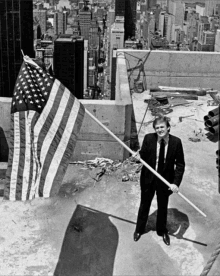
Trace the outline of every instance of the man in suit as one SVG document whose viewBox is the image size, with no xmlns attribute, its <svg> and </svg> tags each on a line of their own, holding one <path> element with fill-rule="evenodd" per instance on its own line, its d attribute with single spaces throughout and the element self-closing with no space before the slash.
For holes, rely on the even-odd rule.
<svg viewBox="0 0 220 276">
<path fill-rule="evenodd" d="M 156 118 L 153 123 L 153 128 L 155 129 L 155 133 L 146 134 L 144 138 L 142 146 L 138 156 L 134 155 L 137 159 L 141 157 L 148 164 L 170 183 L 171 183 L 170 188 L 149 170 L 143 165 L 140 178 L 141 194 L 141 200 L 138 215 L 136 227 L 134 234 L 134 241 L 138 241 L 144 232 L 147 221 L 152 200 L 156 191 L 157 197 L 157 201 L 158 207 L 156 227 L 157 234 L 162 237 L 166 245 L 170 245 L 170 240 L 166 226 L 167 220 L 167 212 L 169 196 L 173 193 L 177 193 L 185 170 L 185 165 L 183 149 L 181 141 L 179 138 L 169 134 L 170 130 L 170 125 L 167 117 L 161 115 Z"/>
</svg>

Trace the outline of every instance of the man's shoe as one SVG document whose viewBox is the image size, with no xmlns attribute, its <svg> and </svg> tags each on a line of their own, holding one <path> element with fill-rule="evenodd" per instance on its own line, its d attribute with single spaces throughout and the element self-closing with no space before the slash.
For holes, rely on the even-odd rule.
<svg viewBox="0 0 220 276">
<path fill-rule="evenodd" d="M 163 234 L 163 239 L 164 243 L 168 246 L 170 245 L 170 238 L 168 234 L 166 233 Z"/>
<path fill-rule="evenodd" d="M 141 235 L 139 232 L 138 234 L 135 230 L 134 235 L 134 241 L 136 242 L 140 239 Z"/>
</svg>

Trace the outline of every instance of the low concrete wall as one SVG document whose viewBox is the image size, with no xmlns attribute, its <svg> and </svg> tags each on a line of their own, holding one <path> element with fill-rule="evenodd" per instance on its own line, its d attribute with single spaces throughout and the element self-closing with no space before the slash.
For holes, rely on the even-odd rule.
<svg viewBox="0 0 220 276">
<path fill-rule="evenodd" d="M 117 61 L 116 90 L 116 97 L 114 101 L 106 100 L 81 100 L 82 104 L 98 119 L 114 133 L 119 138 L 129 146 L 130 146 L 131 125 L 131 119 L 133 107 L 132 104 L 128 79 L 126 61 L 124 55 L 119 56 Z M 73 160 L 83 160 L 92 159 L 96 157 L 103 157 L 115 160 L 123 160 L 129 157 L 129 153 L 111 136 L 86 114 L 80 133 L 73 156 Z"/>
<path fill-rule="evenodd" d="M 85 107 L 89 111 L 106 126 L 119 138 L 130 147 L 131 123 L 132 105 L 128 80 L 127 77 L 127 70 L 125 58 L 121 57 L 117 66 L 118 74 L 118 80 L 116 92 L 116 101 L 104 100 L 80 100 Z M 130 156 L 128 152 L 92 119 L 86 114 L 82 126 L 71 161 L 93 159 L 97 157 L 103 157 L 115 160 L 123 160 Z M 0 98 L 0 114 L 1 118 L 0 125 L 4 131 L 7 140 L 8 139 L 10 127 L 10 120 L 11 98 Z"/>
<path fill-rule="evenodd" d="M 156 87 L 160 85 L 165 86 L 210 88 L 219 89 L 220 85 L 220 53 L 216 52 L 201 52 L 179 51 L 161 51 L 157 50 L 153 51 L 143 50 L 130 50 L 123 49 L 117 51 L 119 54 L 124 52 L 127 62 L 128 75 L 130 76 L 130 88 L 133 90 L 135 78 L 137 81 L 142 63 L 144 67 L 144 72 L 146 79 L 148 89 Z M 140 74 L 139 80 L 143 80 L 143 74 Z"/>
</svg>

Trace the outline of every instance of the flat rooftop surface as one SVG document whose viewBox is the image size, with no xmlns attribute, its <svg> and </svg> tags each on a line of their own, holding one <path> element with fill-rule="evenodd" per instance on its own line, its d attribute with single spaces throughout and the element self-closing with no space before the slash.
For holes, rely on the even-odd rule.
<svg viewBox="0 0 220 276">
<path fill-rule="evenodd" d="M 140 196 L 139 181 L 130 181 L 122 182 L 122 173 L 131 171 L 130 165 L 125 162 L 121 170 L 106 174 L 94 186 L 94 171 L 82 165 L 69 165 L 67 172 L 58 196 L 50 199 L 37 199 L 26 202 L 11 202 L 2 200 L 0 204 L 1 221 L 0 228 L 0 275 L 35 275 L 40 276 L 55 275 L 60 276 L 113 275 L 117 276 L 140 275 L 186 275 L 200 275 L 203 269 L 220 240 L 220 223 L 219 219 L 220 207 L 220 196 L 218 192 L 218 182 L 215 153 L 218 148 L 218 143 L 207 138 L 207 132 L 204 128 L 203 116 L 214 107 L 207 106 L 207 101 L 211 100 L 211 96 L 205 96 L 196 101 L 188 101 L 189 105 L 172 107 L 173 111 L 167 115 L 171 118 L 171 133 L 181 138 L 185 152 L 186 168 L 180 191 L 203 211 L 208 217 L 203 217 L 178 195 L 170 196 L 168 215 L 168 227 L 171 234 L 171 246 L 166 246 L 155 231 L 155 224 L 157 205 L 155 197 L 150 211 L 149 228 L 137 243 L 133 241 L 133 237 L 139 204 Z M 136 125 L 138 130 L 148 104 L 143 101 L 148 97 L 148 92 L 140 94 L 134 93 L 133 97 Z M 147 123 L 153 119 L 149 109 L 139 135 L 140 145 L 146 132 L 153 132 L 152 125 Z M 219 275 L 220 263 L 219 255 L 208 275 Z M 180 123 L 179 116 L 194 115 L 184 119 Z M 199 138 L 200 142 L 194 142 L 193 138 Z"/>
</svg>

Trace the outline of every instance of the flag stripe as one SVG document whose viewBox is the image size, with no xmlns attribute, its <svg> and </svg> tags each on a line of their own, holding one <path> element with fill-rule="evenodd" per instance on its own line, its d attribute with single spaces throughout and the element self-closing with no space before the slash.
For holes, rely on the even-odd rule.
<svg viewBox="0 0 220 276">
<path fill-rule="evenodd" d="M 26 133 L 26 117 L 25 115 L 27 111 L 23 111 L 18 113 L 19 117 L 19 126 L 20 134 L 18 139 L 20 140 L 20 150 L 18 158 L 19 158 L 18 165 L 16 180 L 16 200 L 21 200 L 22 196 L 23 179 L 24 165 L 25 161 L 26 143 Z"/>
<path fill-rule="evenodd" d="M 41 175 L 42 172 L 45 168 L 44 164 L 47 154 L 52 155 L 54 154 L 54 150 L 48 149 L 52 147 L 51 146 L 53 140 L 57 133 L 57 129 L 59 129 L 60 123 L 61 119 L 62 121 L 63 114 L 65 111 L 68 100 L 65 96 L 61 97 L 65 94 L 63 93 L 65 88 L 62 84 L 57 88 L 55 85 L 56 92 L 54 89 L 54 93 L 52 98 L 49 97 L 48 102 L 51 100 L 51 109 L 48 115 L 48 109 L 47 112 L 47 118 L 44 123 L 40 130 L 40 133 L 36 136 L 38 136 L 37 145 L 38 153 L 37 151 L 37 156 L 40 162 L 40 167 L 38 172 L 38 176 L 36 180 L 35 187 L 35 195 L 39 197 L 39 191 L 38 193 L 40 183 Z M 38 123 L 40 119 L 40 117 L 35 127 L 37 130 L 37 134 L 38 132 Z M 48 166 L 48 164 L 45 165 Z M 54 94 L 57 93 L 56 95 Z M 53 146 L 52 149 L 54 148 Z"/>
<path fill-rule="evenodd" d="M 49 98 L 42 113 L 40 114 L 36 123 L 33 127 L 33 144 L 32 146 L 34 159 L 33 166 L 33 173 L 32 180 L 30 184 L 31 188 L 30 189 L 30 194 L 29 198 L 32 199 L 38 186 L 37 179 L 39 177 L 39 173 L 41 166 L 40 162 L 39 164 L 40 158 L 40 151 L 42 144 L 37 141 L 39 137 L 43 124 L 47 121 L 49 113 L 50 113 L 52 109 L 54 112 L 57 111 L 57 107 L 54 107 L 54 102 L 58 92 L 61 83 L 57 80 L 55 80 L 53 84 Z M 38 143 L 39 143 L 39 149 L 38 147 Z M 47 122 L 50 123 L 52 122 Z"/>
<path fill-rule="evenodd" d="M 41 167 L 37 181 L 36 186 L 36 196 L 37 194 L 41 196 L 43 195 L 39 194 L 38 189 L 42 190 L 42 184 L 40 189 L 40 187 L 39 187 L 41 178 L 41 174 L 43 170 L 44 172 L 50 164 L 47 159 L 46 163 L 45 161 L 47 156 L 52 157 L 57 148 L 58 143 L 59 145 L 60 138 L 62 135 L 62 126 L 61 124 L 65 111 L 68 107 L 68 104 L 69 96 L 68 99 L 64 93 L 62 99 L 58 98 L 56 103 L 56 104 L 53 105 L 58 105 L 58 111 L 55 116 L 52 116 L 54 112 L 50 113 L 48 117 L 52 117 L 54 118 L 52 118 L 46 121 L 48 122 L 53 121 L 52 122 L 49 127 L 48 124 L 43 126 L 47 129 L 47 134 L 45 138 L 44 142 L 41 147 L 41 152 L 40 157 Z M 45 131 L 44 129 L 41 131 Z"/>
<path fill-rule="evenodd" d="M 80 104 L 80 107 L 77 118 L 74 125 L 72 132 L 72 135 L 71 135 L 67 146 L 63 155 L 63 157 L 61 161 L 57 171 L 51 188 L 50 195 L 51 196 L 57 195 L 58 192 L 63 180 L 66 170 L 69 164 L 69 161 L 72 156 L 76 143 L 77 139 L 77 137 L 76 133 L 79 133 L 83 120 L 85 112 L 85 110 L 82 104 Z"/>
<path fill-rule="evenodd" d="M 20 131 L 19 127 L 20 127 L 19 113 L 14 113 L 14 122 L 13 128 L 14 130 L 14 150 L 12 160 L 12 168 L 10 182 L 10 192 L 9 196 L 10 200 L 15 200 L 16 198 L 16 190 L 18 171 L 19 164 L 20 146 Z"/>
<path fill-rule="evenodd" d="M 73 97 L 70 97 L 70 92 L 69 94 L 67 89 L 63 95 L 61 102 L 64 109 L 59 109 L 59 115 L 57 119 L 55 117 L 55 120 L 56 124 L 52 125 L 51 126 L 50 130 L 47 132 L 54 132 L 54 134 L 50 143 L 47 143 L 47 153 L 46 155 L 44 150 L 45 158 L 44 160 L 42 157 L 42 165 L 41 174 L 39 180 L 40 185 L 39 188 L 39 195 L 42 196 L 43 194 L 43 190 L 45 178 L 52 160 L 53 156 L 56 151 L 61 140 L 61 138 L 65 130 L 68 118 L 70 115 L 71 110 L 73 107 L 75 101 Z M 45 147 L 44 143 L 42 147 L 43 148 Z"/>
<path fill-rule="evenodd" d="M 30 174 L 30 164 L 34 161 L 32 160 L 31 159 L 31 123 L 32 119 L 36 112 L 34 111 L 26 111 L 25 114 L 26 125 L 25 142 L 26 142 L 25 145 L 26 150 L 25 151 L 24 167 L 23 174 L 23 179 L 22 196 L 21 200 L 26 200 L 28 199 L 27 195 L 28 193 L 28 189 Z"/>
<path fill-rule="evenodd" d="M 74 125 L 77 118 L 78 110 L 79 112 L 80 105 L 79 101 L 75 101 L 69 117 L 68 120 L 65 130 L 61 138 L 61 140 L 57 149 L 54 155 L 53 154 L 53 159 L 50 165 L 48 172 L 46 176 L 44 189 L 43 192 L 44 197 L 49 197 L 52 186 L 55 176 L 54 170 L 55 166 L 58 169 L 67 145 L 68 145 L 70 137 L 71 136 Z"/>
<path fill-rule="evenodd" d="M 30 160 L 31 160 L 30 166 L 30 170 L 29 179 L 27 195 L 27 199 L 31 199 L 32 198 L 31 191 L 31 186 L 33 179 L 35 175 L 34 169 L 36 168 L 35 161 L 34 163 L 33 148 L 33 130 L 34 126 L 36 123 L 39 117 L 39 115 L 36 111 L 31 121 L 31 136 L 30 140 L 31 144 Z"/>
<path fill-rule="evenodd" d="M 10 132 L 8 141 L 9 147 L 9 151 L 8 164 L 6 174 L 6 181 L 4 189 L 4 198 L 9 200 L 10 198 L 10 181 L 12 169 L 13 162 L 14 150 L 14 115 L 11 115 L 10 128 Z"/>
<path fill-rule="evenodd" d="M 60 122 L 55 120 L 59 119 L 57 118 L 62 116 L 62 104 L 61 99 L 62 99 L 65 87 L 64 87 L 60 82 L 58 87 L 57 88 L 58 83 L 56 83 L 52 89 L 54 89 L 54 92 L 52 98 L 51 95 L 47 101 L 51 103 L 45 108 L 47 118 L 44 123 L 42 127 L 42 125 L 40 121 L 38 122 L 41 124 L 39 129 L 37 133 L 38 137 L 37 148 L 37 153 L 38 157 L 41 161 L 43 164 L 42 156 L 45 156 L 45 153 L 47 153 L 47 149 L 42 147 L 43 146 L 41 145 L 50 147 L 50 143 L 53 139 L 53 137 L 49 137 L 52 133 L 47 129 L 51 129 L 51 125 L 58 124 Z M 38 123 L 35 127 L 36 130 L 38 126 Z M 52 134 L 54 135 L 55 135 L 56 131 Z M 46 139 L 46 143 L 44 143 L 45 138 Z M 43 116 L 44 110 L 41 115 Z M 53 117 L 56 116 L 56 118 Z"/>
<path fill-rule="evenodd" d="M 48 116 L 50 112 L 53 107 L 54 102 L 59 88 L 60 86 L 60 82 L 57 80 L 55 80 L 48 100 L 43 111 L 40 115 L 37 122 L 36 123 L 34 127 L 34 133 L 35 137 L 34 138 L 37 145 L 37 139 L 40 133 L 42 126 L 47 119 Z"/>
</svg>

